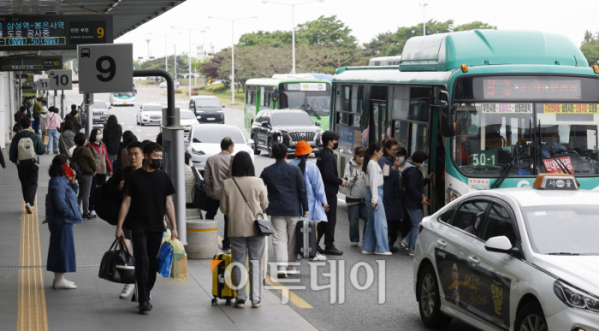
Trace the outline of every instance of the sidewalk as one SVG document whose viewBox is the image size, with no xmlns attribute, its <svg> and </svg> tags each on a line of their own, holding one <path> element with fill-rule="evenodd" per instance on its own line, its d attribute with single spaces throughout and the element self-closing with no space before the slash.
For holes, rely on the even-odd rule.
<svg viewBox="0 0 599 331">
<path fill-rule="evenodd" d="M 211 306 L 212 278 L 210 271 L 210 260 L 190 260 L 188 266 L 189 277 L 184 282 L 158 277 L 152 296 L 153 310 L 148 314 L 140 315 L 135 304 L 128 299 L 122 300 L 118 296 L 123 286 L 100 279 L 97 275 L 101 258 L 114 239 L 115 228 L 102 220 L 86 220 L 81 224 L 74 226 L 74 230 L 78 269 L 76 273 L 68 274 L 67 278 L 77 283 L 77 290 L 54 290 L 52 286 L 53 274 L 40 267 L 46 263 L 49 234 L 46 224 L 42 225 L 45 212 L 44 202 L 49 178 L 47 170 L 53 155 L 45 155 L 41 157 L 37 206 L 40 217 L 35 221 L 35 212 L 31 226 L 25 226 L 25 220 L 33 217 L 22 214 L 22 198 L 15 164 L 8 164 L 6 169 L 0 169 L 0 330 L 21 330 L 27 325 L 38 325 L 33 330 L 120 330 L 128 331 L 145 330 L 287 330 L 317 330 L 290 307 L 282 304 L 279 295 L 262 288 L 262 308 L 254 309 L 247 305 L 244 310 L 225 305 L 223 300 L 216 306 Z M 35 248 L 29 249 L 37 240 L 41 251 L 41 257 L 32 268 L 18 268 L 28 264 L 29 255 L 35 254 Z M 37 230 L 36 223 L 39 227 L 39 237 L 26 235 L 32 229 Z M 44 309 L 47 310 L 47 328 L 44 324 Z M 35 281 L 44 285 L 36 288 Z M 29 240 L 27 245 L 23 245 L 24 240 Z M 25 236 L 21 239 L 21 230 Z"/>
</svg>

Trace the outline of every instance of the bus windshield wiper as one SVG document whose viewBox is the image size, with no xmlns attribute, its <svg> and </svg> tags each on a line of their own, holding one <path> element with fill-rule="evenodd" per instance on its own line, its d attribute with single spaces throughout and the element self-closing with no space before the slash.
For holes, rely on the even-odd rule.
<svg viewBox="0 0 599 331">
<path fill-rule="evenodd" d="M 491 187 L 494 188 L 499 188 L 505 179 L 508 175 L 515 163 L 519 162 L 522 155 L 522 152 L 524 148 L 529 146 L 532 145 L 532 141 L 526 141 L 518 147 L 516 151 L 516 155 L 513 155 L 511 159 L 509 164 L 503 169 L 498 178 L 495 182 Z"/>
<path fill-rule="evenodd" d="M 308 104 L 303 104 L 302 107 L 303 110 L 314 115 L 311 115 L 316 117 L 320 120 L 321 118 L 316 111 L 312 109 L 312 107 Z"/>
</svg>

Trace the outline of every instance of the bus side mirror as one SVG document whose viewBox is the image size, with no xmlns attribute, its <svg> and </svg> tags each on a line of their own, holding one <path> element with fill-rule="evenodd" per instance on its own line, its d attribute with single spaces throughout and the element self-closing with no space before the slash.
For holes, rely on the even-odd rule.
<svg viewBox="0 0 599 331">
<path fill-rule="evenodd" d="M 457 104 L 455 104 L 450 107 L 445 107 L 445 110 L 441 120 L 441 129 L 443 137 L 455 137 L 456 133 L 456 126 L 455 111 L 457 108 Z"/>
</svg>

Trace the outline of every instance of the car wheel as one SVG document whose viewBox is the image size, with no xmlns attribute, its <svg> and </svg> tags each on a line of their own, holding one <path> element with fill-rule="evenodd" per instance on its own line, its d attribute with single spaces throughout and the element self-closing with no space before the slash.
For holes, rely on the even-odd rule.
<svg viewBox="0 0 599 331">
<path fill-rule="evenodd" d="M 451 317 L 442 313 L 440 309 L 440 293 L 435 271 L 432 265 L 428 264 L 421 273 L 418 280 L 419 296 L 419 309 L 421 318 L 423 322 L 428 328 L 439 329 L 443 328 L 449 325 L 452 319 Z"/>
<path fill-rule="evenodd" d="M 255 136 L 251 136 L 253 137 L 250 139 L 254 140 L 253 149 L 254 155 L 260 155 L 261 151 L 258 148 L 258 144 L 256 139 Z"/>
<path fill-rule="evenodd" d="M 269 138 L 268 141 L 268 155 L 271 159 L 273 156 L 273 142 L 271 138 Z"/>
<path fill-rule="evenodd" d="M 515 324 L 515 331 L 547 331 L 548 329 L 547 323 L 542 309 L 540 305 L 536 302 L 532 302 L 525 305 L 517 314 Z"/>
</svg>

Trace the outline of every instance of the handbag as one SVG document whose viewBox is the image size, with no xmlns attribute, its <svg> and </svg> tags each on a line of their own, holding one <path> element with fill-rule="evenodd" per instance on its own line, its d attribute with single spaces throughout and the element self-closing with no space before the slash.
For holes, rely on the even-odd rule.
<svg viewBox="0 0 599 331">
<path fill-rule="evenodd" d="M 119 236 L 113 243 L 108 251 L 104 255 L 101 262 L 98 276 L 102 279 L 121 284 L 132 284 L 136 282 L 135 269 L 135 259 L 129 252 L 123 238 Z M 117 242 L 124 248 L 124 250 L 118 249 Z"/>
<path fill-rule="evenodd" d="M 254 222 L 254 224 L 255 230 L 257 235 L 268 236 L 272 234 L 274 234 L 274 228 L 271 222 L 267 219 L 260 219 L 256 218 Z M 234 178 L 232 178 L 233 181 L 237 187 L 245 201 L 247 205 L 253 213 L 254 213 L 248 201 L 239 186 Z M 257 215 L 265 216 L 261 213 L 259 213 L 254 215 L 258 216 Z"/>
</svg>

